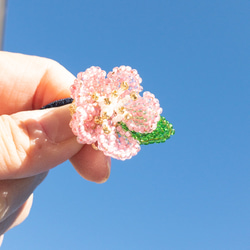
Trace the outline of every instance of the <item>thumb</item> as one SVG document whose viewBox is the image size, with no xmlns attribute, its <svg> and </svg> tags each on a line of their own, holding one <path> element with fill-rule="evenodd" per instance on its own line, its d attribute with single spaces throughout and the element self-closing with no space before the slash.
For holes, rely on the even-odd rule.
<svg viewBox="0 0 250 250">
<path fill-rule="evenodd" d="M 71 118 L 68 105 L 60 107 L 42 110 L 20 112 L 9 116 L 5 115 L 0 116 L 0 179 L 22 178 L 34 175 L 48 170 L 65 161 L 74 155 L 81 149 L 82 145 L 78 144 L 75 137 L 70 129 L 69 124 Z"/>
</svg>

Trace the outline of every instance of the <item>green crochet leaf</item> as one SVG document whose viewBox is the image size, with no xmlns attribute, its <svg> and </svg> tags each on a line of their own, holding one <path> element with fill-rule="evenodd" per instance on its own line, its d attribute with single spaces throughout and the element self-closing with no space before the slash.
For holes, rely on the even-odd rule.
<svg viewBox="0 0 250 250">
<path fill-rule="evenodd" d="M 151 133 L 139 133 L 134 131 L 130 131 L 126 125 L 126 124 L 121 122 L 120 124 L 122 128 L 126 131 L 129 131 L 134 139 L 138 140 L 140 144 L 145 145 L 156 143 L 162 143 L 169 139 L 171 135 L 174 135 L 175 131 L 173 128 L 172 124 L 167 121 L 162 115 L 158 123 L 157 124 L 157 128 Z"/>
</svg>

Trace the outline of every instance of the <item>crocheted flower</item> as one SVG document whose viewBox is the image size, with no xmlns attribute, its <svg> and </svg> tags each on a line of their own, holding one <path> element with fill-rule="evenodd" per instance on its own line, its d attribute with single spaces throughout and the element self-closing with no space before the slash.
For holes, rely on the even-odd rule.
<svg viewBox="0 0 250 250">
<path fill-rule="evenodd" d="M 72 115 L 72 119 L 70 123 L 73 132 L 77 137 L 78 142 L 84 144 L 92 144 L 94 148 L 103 151 L 105 155 L 122 160 L 129 159 L 140 151 L 140 140 L 138 136 L 139 134 L 149 135 L 157 128 L 157 124 L 161 118 L 162 109 L 160 108 L 159 101 L 149 92 L 144 92 L 141 97 L 139 93 L 143 90 L 140 84 L 142 80 L 136 70 L 132 69 L 126 65 L 119 67 L 115 67 L 112 72 L 109 72 L 106 79 L 106 72 L 97 67 L 92 67 L 83 72 L 79 73 L 74 83 L 71 87 L 71 94 L 74 101 L 71 107 Z"/>
</svg>

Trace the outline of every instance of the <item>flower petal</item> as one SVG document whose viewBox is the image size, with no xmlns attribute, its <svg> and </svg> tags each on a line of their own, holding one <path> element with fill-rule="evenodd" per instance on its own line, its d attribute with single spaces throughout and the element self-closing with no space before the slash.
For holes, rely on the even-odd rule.
<svg viewBox="0 0 250 250">
<path fill-rule="evenodd" d="M 154 95 L 149 92 L 143 92 L 143 97 L 139 96 L 135 101 L 131 100 L 127 103 L 125 107 L 127 111 L 130 115 L 130 119 L 128 120 L 122 121 L 128 126 L 129 130 L 142 133 L 150 133 L 156 129 L 157 125 L 157 123 L 160 119 L 160 114 L 162 113 L 162 109 L 160 107 L 158 99 L 156 99 Z"/>
<path fill-rule="evenodd" d="M 117 128 L 113 127 L 111 132 L 108 134 L 106 134 L 101 130 L 100 129 L 97 137 L 98 141 L 98 149 L 103 151 L 105 155 L 110 156 L 117 159 L 122 160 L 130 159 L 133 156 L 137 154 L 140 150 L 140 146 L 137 140 L 134 139 L 129 132 L 124 131 L 119 125 Z"/>
<path fill-rule="evenodd" d="M 95 130 L 96 125 L 94 122 L 93 117 L 95 116 L 96 112 L 95 108 L 91 105 L 85 105 L 85 107 L 81 106 L 77 107 L 76 111 L 72 116 L 72 118 L 70 124 L 71 129 L 72 127 L 72 131 L 77 137 L 77 141 L 82 144 L 91 144 L 95 142 L 96 142 L 97 138 L 96 129 Z"/>
<path fill-rule="evenodd" d="M 92 95 L 96 93 L 100 94 L 104 91 L 104 87 L 106 83 L 106 72 L 102 70 L 98 67 L 93 66 L 85 71 L 86 72 L 80 72 L 75 80 L 73 85 L 71 87 L 71 95 L 72 97 L 75 101 L 77 106 L 87 102 L 88 103 L 93 103 L 94 101 Z"/>
<path fill-rule="evenodd" d="M 137 71 L 128 66 L 122 66 L 118 67 L 115 67 L 112 72 L 109 72 L 107 76 L 109 83 L 112 89 L 112 91 L 117 90 L 122 87 L 123 83 L 125 83 L 128 85 L 128 89 L 126 90 L 125 86 L 124 88 L 125 92 L 124 90 L 123 96 L 124 96 L 132 92 L 132 91 L 138 93 L 142 91 L 142 86 L 141 88 L 140 84 L 142 81 Z"/>
</svg>

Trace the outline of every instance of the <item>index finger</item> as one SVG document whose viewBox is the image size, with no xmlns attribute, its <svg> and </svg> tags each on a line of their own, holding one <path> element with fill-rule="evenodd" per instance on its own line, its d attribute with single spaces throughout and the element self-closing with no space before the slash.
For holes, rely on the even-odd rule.
<svg viewBox="0 0 250 250">
<path fill-rule="evenodd" d="M 70 96 L 69 87 L 74 82 L 75 77 L 61 65 L 55 61 L 50 59 L 39 57 L 7 52 L 0 52 L 0 80 L 1 78 L 0 87 L 0 114 L 12 114 L 20 111 L 38 109 L 47 104 L 55 100 L 65 98 Z"/>
</svg>

